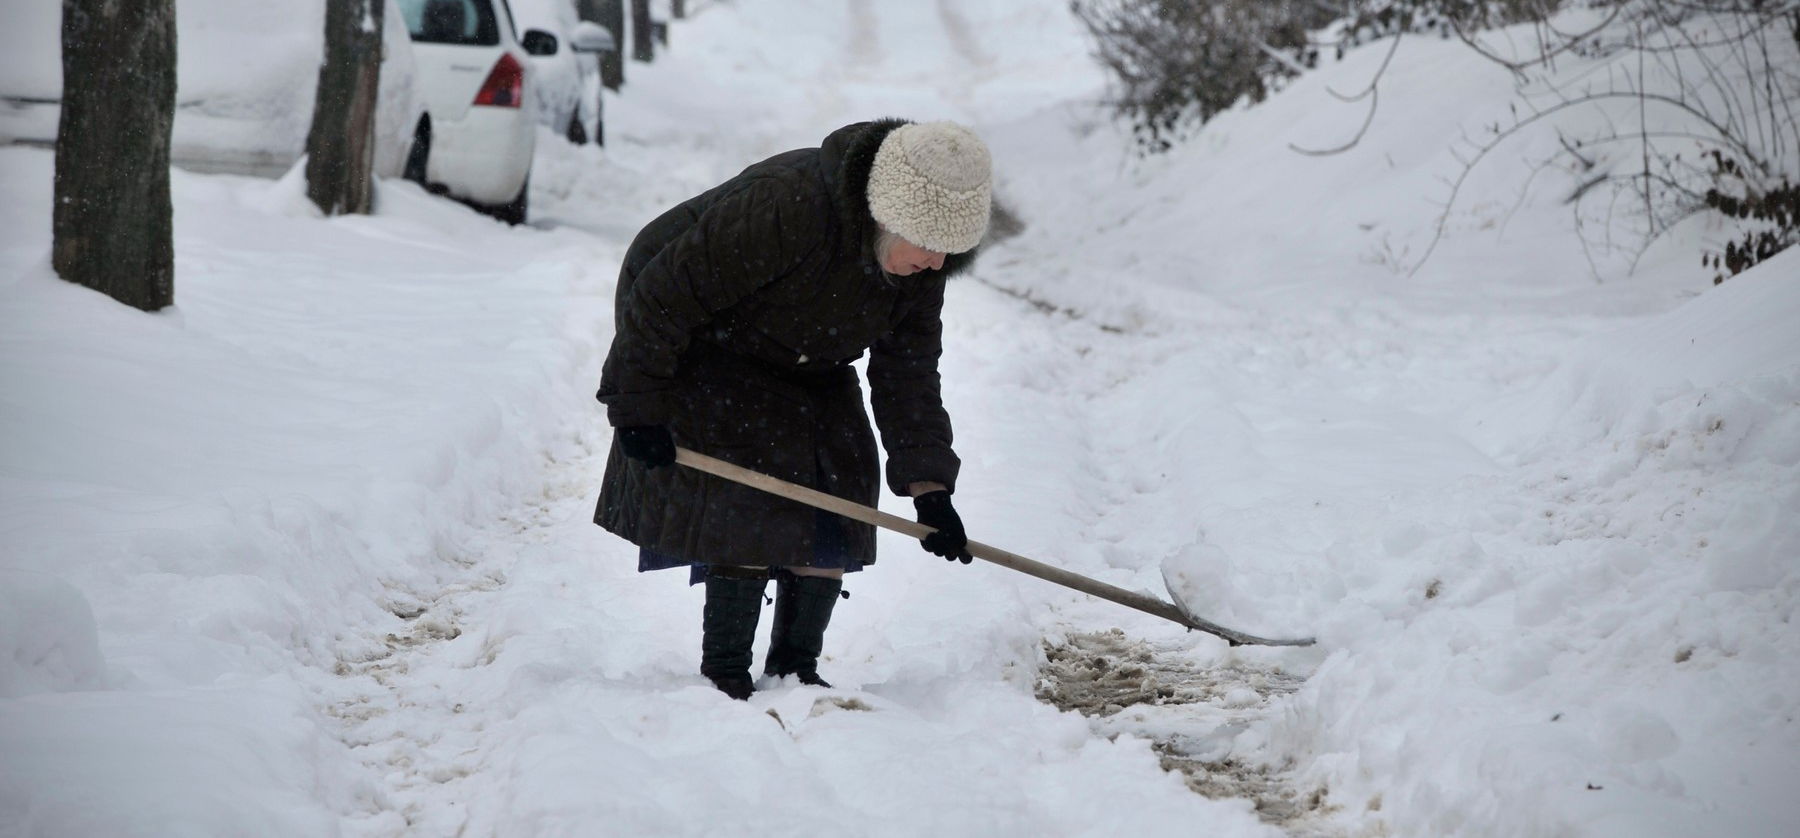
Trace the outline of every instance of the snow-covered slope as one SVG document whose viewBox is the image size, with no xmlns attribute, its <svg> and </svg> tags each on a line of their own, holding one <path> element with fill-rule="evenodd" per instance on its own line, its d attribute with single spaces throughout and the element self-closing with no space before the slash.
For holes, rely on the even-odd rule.
<svg viewBox="0 0 1800 838">
<path fill-rule="evenodd" d="M 1792 628 L 1800 565 L 1800 345 L 1786 326 L 1800 316 L 1799 254 L 1788 254 L 1664 315 L 1581 341 L 1543 382 L 1481 410 L 1471 434 L 1509 466 L 1422 492 L 1393 491 L 1380 517 L 1342 525 L 1329 552 L 1343 595 L 1326 624 L 1345 638 L 1270 730 L 1274 750 L 1310 766 L 1301 772 L 1351 801 L 1362 796 L 1404 834 L 1786 834 L 1800 824 L 1783 798 L 1800 776 L 1800 743 L 1791 720 L 1800 692 L 1793 666 L 1800 643 Z"/>
<path fill-rule="evenodd" d="M 1360 49 L 1257 107 L 1226 114 L 1163 160 L 1127 161 L 1115 134 L 1074 108 L 995 129 L 1016 208 L 1033 226 L 990 261 L 982 278 L 1125 336 L 1095 335 L 1066 361 L 1084 399 L 1053 414 L 1092 454 L 1049 481 L 1080 488 L 1062 503 L 1100 509 L 1082 539 L 1149 588 L 1158 562 L 1187 602 L 1217 619 L 1272 633 L 1320 632 L 1322 662 L 1303 652 L 1218 651 L 1217 663 L 1271 660 L 1312 677 L 1296 696 L 1236 740 L 1231 755 L 1294 767 L 1299 785 L 1327 791 L 1342 823 L 1381 824 L 1401 834 L 1787 834 L 1800 824 L 1783 791 L 1800 781 L 1799 679 L 1791 621 L 1800 584 L 1800 346 L 1790 325 L 1800 311 L 1800 256 L 1789 255 L 1703 294 L 1694 253 L 1709 231 L 1700 219 L 1665 236 L 1632 274 L 1595 285 L 1563 201 L 1573 176 L 1552 170 L 1522 193 L 1535 143 L 1554 142 L 1554 132 L 1529 133 L 1473 175 L 1431 260 L 1407 277 L 1431 233 L 1456 137 L 1508 108 L 1509 80 L 1453 42 L 1406 40 L 1382 82 L 1382 109 L 1360 144 L 1342 156 L 1298 156 L 1287 145 L 1323 147 L 1351 134 L 1361 116 L 1324 93 L 1359 89 L 1385 57 L 1386 47 Z M 1045 137 L 1086 135 L 1059 148 Z"/>
<path fill-rule="evenodd" d="M 507 229 L 399 183 L 383 185 L 377 217 L 318 220 L 295 184 L 177 174 L 177 308 L 146 316 L 54 279 L 48 264 L 49 153 L 0 151 L 0 824 L 26 835 L 1156 834 L 1781 835 L 1800 830 L 1788 791 L 1800 782 L 1800 674 L 1792 619 L 1800 593 L 1800 349 L 1788 325 L 1800 314 L 1800 256 L 1786 255 L 1713 289 L 1694 267 L 1704 219 L 1668 234 L 1630 276 L 1594 283 L 1551 171 L 1521 196 L 1522 163 L 1498 156 L 1471 181 L 1431 262 L 1407 276 L 1431 232 L 1451 137 L 1507 108 L 1508 78 L 1451 42 L 1407 40 L 1383 80 L 1382 111 L 1359 147 L 1338 157 L 1297 156 L 1353 134 L 1363 115 L 1326 94 L 1364 85 L 1386 52 L 1371 44 L 1301 79 L 1260 106 L 1223 115 L 1180 150 L 1143 162 L 1099 108 L 1103 79 L 1061 3 L 739 2 L 695 5 L 654 65 L 631 64 L 624 94 L 610 103 L 606 154 L 541 137 L 531 228 Z M 1175 589 L 1206 616 L 1259 633 L 1317 633 L 1313 650 L 1240 648 L 989 566 L 949 565 L 884 535 L 880 565 L 851 579 L 825 649 L 832 691 L 770 683 L 748 705 L 727 701 L 696 675 L 700 596 L 679 573 L 636 575 L 632 549 L 587 523 L 608 433 L 589 396 L 610 334 L 612 273 L 632 233 L 658 211 L 771 152 L 813 143 L 843 122 L 886 114 L 968 120 L 993 144 L 1002 198 L 1028 225 L 949 291 L 944 388 L 966 464 L 957 503 L 975 538 L 1134 589 Z M 1047 653 L 1116 627 L 1119 641 L 1215 686 L 1090 720 L 1045 704 Z M 1247 798 L 1203 798 L 1162 765 L 1169 754 L 1201 760 L 1239 793 L 1301 801 L 1297 815 L 1261 821 Z"/>
</svg>

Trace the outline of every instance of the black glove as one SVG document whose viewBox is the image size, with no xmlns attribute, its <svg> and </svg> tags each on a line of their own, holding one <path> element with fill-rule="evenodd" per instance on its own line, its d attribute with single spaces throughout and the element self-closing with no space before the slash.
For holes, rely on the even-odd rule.
<svg viewBox="0 0 1800 838">
<path fill-rule="evenodd" d="M 966 565 L 973 560 L 967 548 L 967 538 L 962 521 L 952 505 L 950 491 L 938 490 L 919 495 L 913 499 L 919 523 L 937 530 L 921 539 L 925 550 L 950 560 L 960 560 Z"/>
<path fill-rule="evenodd" d="M 641 425 L 616 428 L 615 434 L 621 450 L 626 456 L 641 461 L 649 470 L 675 463 L 676 447 L 669 431 L 662 425 Z"/>
</svg>

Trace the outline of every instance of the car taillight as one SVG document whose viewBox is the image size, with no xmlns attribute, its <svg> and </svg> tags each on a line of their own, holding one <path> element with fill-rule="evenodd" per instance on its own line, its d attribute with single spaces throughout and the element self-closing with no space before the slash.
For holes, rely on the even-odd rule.
<svg viewBox="0 0 1800 838">
<path fill-rule="evenodd" d="M 482 85 L 472 104 L 479 105 L 516 108 L 522 106 L 524 67 L 509 53 L 501 56 Z"/>
</svg>

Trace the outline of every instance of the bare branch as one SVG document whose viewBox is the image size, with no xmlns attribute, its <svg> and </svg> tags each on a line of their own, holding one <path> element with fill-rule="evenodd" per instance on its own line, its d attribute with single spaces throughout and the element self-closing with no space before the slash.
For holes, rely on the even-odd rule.
<svg viewBox="0 0 1800 838">
<path fill-rule="evenodd" d="M 1327 87 L 1327 91 L 1340 100 L 1348 103 L 1357 101 L 1374 93 L 1379 82 L 1385 73 L 1391 62 L 1402 38 L 1402 34 L 1395 34 L 1388 51 L 1367 85 L 1363 89 L 1354 95 L 1346 96 Z"/>
<path fill-rule="evenodd" d="M 1557 134 L 1558 141 L 1567 152 L 1581 163 L 1583 169 L 1592 169 L 1596 162 L 1587 158 L 1578 151 L 1575 146 L 1571 145 L 1566 136 L 1559 130 Z"/>
<path fill-rule="evenodd" d="M 1370 126 L 1377 111 L 1379 100 L 1378 92 L 1370 88 L 1370 102 L 1365 114 L 1364 120 L 1354 136 L 1338 146 L 1324 149 L 1309 149 L 1290 142 L 1288 146 L 1292 151 L 1309 156 L 1328 156 L 1338 154 L 1349 150 L 1358 144 Z"/>
<path fill-rule="evenodd" d="M 1344 152 L 1356 146 L 1367 132 L 1377 112 L 1379 103 L 1378 85 L 1397 51 L 1402 35 L 1396 33 L 1383 60 L 1363 90 L 1351 96 L 1345 96 L 1328 87 L 1327 91 L 1340 100 L 1347 103 L 1354 102 L 1367 97 L 1370 101 L 1362 123 L 1352 137 L 1340 145 L 1324 149 L 1314 149 L 1306 148 L 1290 142 L 1287 146 L 1295 152 L 1310 156 L 1328 156 Z"/>
<path fill-rule="evenodd" d="M 1254 46 L 1274 60 L 1280 63 L 1296 75 L 1304 74 L 1307 68 L 1288 56 L 1282 53 L 1259 38 L 1252 38 L 1251 41 Z"/>
<path fill-rule="evenodd" d="M 1642 81 L 1644 76 L 1644 54 L 1640 51 L 1638 55 L 1638 64 L 1639 132 L 1643 175 L 1647 182 L 1650 176 L 1650 146 L 1647 136 L 1647 108 Z M 1655 236 L 1655 215 L 1649 190 L 1646 188 L 1643 192 L 1646 217 L 1649 221 L 1651 234 Z M 1638 41 L 1642 41 L 1641 23 L 1638 29 Z"/>
<path fill-rule="evenodd" d="M 1420 259 L 1409 271 L 1409 275 L 1415 274 L 1435 251 L 1446 230 L 1450 214 L 1460 193 L 1470 174 L 1489 153 L 1528 126 L 1568 109 L 1607 99 L 1634 99 L 1644 103 L 1658 103 L 1667 105 L 1696 117 L 1719 133 L 1719 143 L 1728 147 L 1753 165 L 1762 166 L 1756 155 L 1737 138 L 1724 131 L 1705 114 L 1681 99 L 1664 94 L 1641 92 L 1606 92 L 1568 100 L 1527 116 L 1497 133 L 1493 138 L 1477 147 L 1474 155 L 1462 163 L 1461 170 L 1451 185 L 1450 194 L 1434 226 L 1432 237 Z"/>
<path fill-rule="evenodd" d="M 1519 61 L 1503 58 L 1478 42 L 1473 35 L 1466 30 L 1453 14 L 1448 18 L 1454 32 L 1461 41 L 1484 57 L 1522 77 L 1526 68 L 1547 63 L 1554 57 L 1570 50 L 1609 27 L 1625 9 L 1626 5 L 1621 3 L 1601 22 L 1588 30 L 1568 37 L 1554 49 L 1540 53 L 1539 57 L 1526 61 Z"/>
</svg>

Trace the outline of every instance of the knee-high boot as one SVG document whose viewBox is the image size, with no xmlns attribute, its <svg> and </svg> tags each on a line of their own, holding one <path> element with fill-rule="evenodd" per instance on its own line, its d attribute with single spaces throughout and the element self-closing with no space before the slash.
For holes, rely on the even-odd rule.
<svg viewBox="0 0 1800 838">
<path fill-rule="evenodd" d="M 701 673 L 732 698 L 746 700 L 754 691 L 750 670 L 752 660 L 752 648 L 768 575 L 766 569 L 711 565 L 705 582 L 706 598 L 704 609 Z"/>
<path fill-rule="evenodd" d="M 775 676 L 795 675 L 802 684 L 830 687 L 817 673 L 818 659 L 822 650 L 824 633 L 829 623 L 834 606 L 842 591 L 842 579 L 796 575 L 779 568 L 776 572 L 777 592 L 770 650 L 765 661 L 765 674 Z"/>
</svg>

